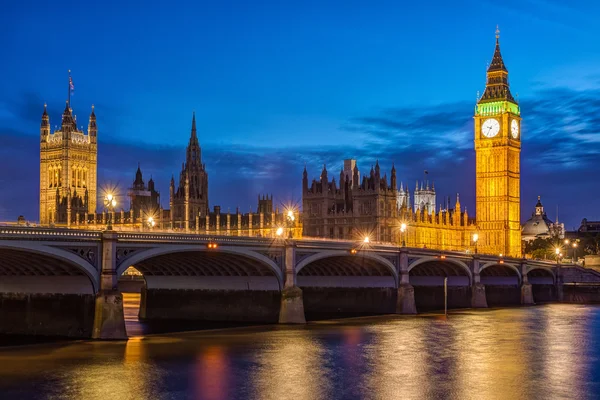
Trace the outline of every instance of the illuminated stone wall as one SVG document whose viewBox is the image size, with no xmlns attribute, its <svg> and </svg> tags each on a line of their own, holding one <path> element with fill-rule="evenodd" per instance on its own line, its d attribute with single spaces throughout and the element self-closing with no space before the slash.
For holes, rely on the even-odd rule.
<svg viewBox="0 0 600 400">
<path fill-rule="evenodd" d="M 87 134 L 77 128 L 77 121 L 70 108 L 68 103 L 62 117 L 61 129 L 51 133 L 50 120 L 45 106 L 40 131 L 40 224 L 62 223 L 68 226 L 79 218 L 83 220 L 88 212 L 96 212 L 97 178 L 97 136 L 96 119 L 93 108 L 89 120 Z"/>
</svg>

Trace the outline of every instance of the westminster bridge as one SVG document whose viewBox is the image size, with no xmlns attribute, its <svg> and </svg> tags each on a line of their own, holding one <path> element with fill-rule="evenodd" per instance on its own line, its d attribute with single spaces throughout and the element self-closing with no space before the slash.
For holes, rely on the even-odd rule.
<svg viewBox="0 0 600 400">
<path fill-rule="evenodd" d="M 444 307 L 444 282 L 446 278 L 448 308 L 479 308 L 553 301 L 584 302 L 600 300 L 600 273 L 573 265 L 486 255 L 403 247 L 397 245 L 321 239 L 280 239 L 168 233 L 97 231 L 18 227 L 0 227 L 0 333 L 54 335 L 108 339 L 126 339 L 122 297 L 118 287 L 118 278 L 131 265 L 142 273 L 145 281 L 141 294 L 139 317 L 148 320 L 180 319 L 285 323 L 305 323 L 307 318 L 375 314 L 412 314 Z"/>
</svg>

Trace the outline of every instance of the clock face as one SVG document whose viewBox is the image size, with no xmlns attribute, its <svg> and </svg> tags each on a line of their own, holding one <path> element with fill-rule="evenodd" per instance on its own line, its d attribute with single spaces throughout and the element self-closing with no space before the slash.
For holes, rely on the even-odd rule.
<svg viewBox="0 0 600 400">
<path fill-rule="evenodd" d="M 511 123 L 511 134 L 514 139 L 517 139 L 519 136 L 519 126 L 517 121 L 516 120 L 512 120 Z"/>
<path fill-rule="evenodd" d="M 483 122 L 481 129 L 483 135 L 489 138 L 495 137 L 499 132 L 500 128 L 500 124 L 497 120 L 493 118 L 489 118 Z"/>
</svg>

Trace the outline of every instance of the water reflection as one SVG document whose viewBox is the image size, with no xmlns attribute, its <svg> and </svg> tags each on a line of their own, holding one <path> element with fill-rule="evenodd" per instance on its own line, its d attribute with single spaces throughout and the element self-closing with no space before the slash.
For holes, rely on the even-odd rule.
<svg viewBox="0 0 600 400">
<path fill-rule="evenodd" d="M 548 399 L 559 398 L 590 399 L 600 393 L 600 346 L 597 338 L 600 331 L 600 306 L 547 305 L 516 309 L 454 312 L 447 320 L 433 316 L 372 318 L 317 324 L 294 328 L 266 327 L 141 337 L 124 342 L 80 342 L 0 349 L 0 397 L 10 399 L 135 399 L 139 398 L 256 399 L 331 399 L 335 398 L 416 399 L 445 398 L 468 399 Z"/>
<path fill-rule="evenodd" d="M 195 387 L 195 397 L 210 400 L 224 399 L 229 398 L 228 391 L 229 387 L 233 386 L 232 374 L 228 367 L 228 358 L 223 347 L 218 346 L 209 346 L 203 349 L 198 355 L 196 365 L 194 381 Z"/>
<path fill-rule="evenodd" d="M 289 330 L 285 329 L 272 332 L 272 340 L 264 345 L 260 352 L 254 360 L 255 364 L 254 373 L 249 377 L 253 382 L 253 398 L 262 399 L 284 399 L 289 398 L 297 400 L 324 398 L 329 391 L 329 385 L 331 378 L 331 371 L 324 360 L 325 351 L 320 340 L 314 337 L 305 330 Z"/>
</svg>

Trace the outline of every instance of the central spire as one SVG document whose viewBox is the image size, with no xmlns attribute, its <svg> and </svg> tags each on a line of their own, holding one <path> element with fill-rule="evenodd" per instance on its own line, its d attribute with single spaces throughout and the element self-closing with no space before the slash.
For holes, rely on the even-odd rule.
<svg viewBox="0 0 600 400">
<path fill-rule="evenodd" d="M 499 42 L 500 31 L 497 25 L 496 34 L 496 42 L 495 49 L 491 64 L 488 69 L 488 73 L 495 71 L 503 71 L 508 72 L 504 63 L 501 55 Z"/>
<path fill-rule="evenodd" d="M 191 132 L 191 136 L 192 138 L 197 137 L 196 127 L 195 112 L 194 110 L 193 114 L 192 125 Z"/>
<path fill-rule="evenodd" d="M 201 165 L 201 150 L 197 136 L 195 114 L 195 112 L 193 112 L 191 133 L 189 142 L 186 153 L 187 153 L 186 160 L 189 165 L 191 163 Z"/>
<path fill-rule="evenodd" d="M 487 79 L 486 88 L 478 103 L 483 103 L 501 101 L 508 101 L 514 104 L 518 104 L 510 92 L 508 80 L 508 71 L 501 55 L 499 40 L 500 32 L 497 26 L 496 33 L 496 42 L 493 57 L 487 71 Z"/>
</svg>

